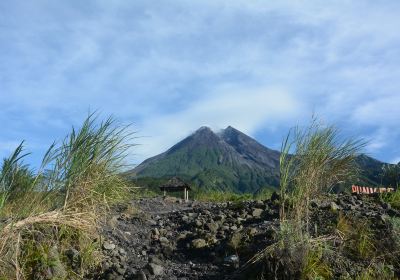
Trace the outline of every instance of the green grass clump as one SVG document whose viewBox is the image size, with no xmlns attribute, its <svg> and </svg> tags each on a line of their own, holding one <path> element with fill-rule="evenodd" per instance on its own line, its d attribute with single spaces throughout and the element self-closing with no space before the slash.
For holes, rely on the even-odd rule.
<svg viewBox="0 0 400 280">
<path fill-rule="evenodd" d="M 302 269 L 301 278 L 305 280 L 325 280 L 332 279 L 333 275 L 332 270 L 326 260 L 324 260 L 324 253 L 326 250 L 323 243 L 316 243 L 312 247 L 308 249 L 304 259 L 304 263 Z"/>
<path fill-rule="evenodd" d="M 374 280 L 378 279 L 383 280 L 393 280 L 398 279 L 394 274 L 393 270 L 388 266 L 382 263 L 379 263 L 369 267 L 354 278 L 357 280 Z"/>
<path fill-rule="evenodd" d="M 281 186 L 281 220 L 290 219 L 299 227 L 298 232 L 300 235 L 303 230 L 308 231 L 309 219 L 309 207 L 311 199 L 317 198 L 322 194 L 328 192 L 336 185 L 353 178 L 358 171 L 356 163 L 356 159 L 364 143 L 357 140 L 342 140 L 338 129 L 333 126 L 325 126 L 318 122 L 314 119 L 310 126 L 305 129 L 296 128 L 293 132 L 288 135 L 282 146 L 280 162 Z M 290 205 L 289 210 L 285 208 L 290 200 Z"/>
<path fill-rule="evenodd" d="M 229 202 L 227 201 L 233 202 L 237 202 L 249 200 L 253 199 L 253 195 L 251 194 L 239 194 L 231 192 L 215 191 L 208 191 L 204 192 L 198 192 L 196 193 L 194 198 L 197 200 L 201 201 L 216 202 Z"/>
<path fill-rule="evenodd" d="M 365 220 L 360 219 L 356 220 L 347 218 L 343 215 L 339 215 L 339 218 L 337 224 L 336 231 L 341 238 L 343 239 L 344 243 L 345 250 L 348 251 L 351 257 L 357 259 L 367 260 L 375 258 L 377 256 L 378 244 L 376 243 L 379 239 L 376 235 L 369 222 Z"/>
<path fill-rule="evenodd" d="M 79 279 L 99 262 L 98 245 L 95 241 L 98 237 L 97 229 L 110 204 L 125 200 L 128 196 L 128 186 L 124 179 L 119 175 L 128 149 L 133 145 L 127 144 L 130 137 L 126 127 L 120 126 L 111 118 L 99 123 L 94 115 L 90 115 L 78 130 L 73 129 L 61 143 L 52 145 L 43 158 L 42 165 L 36 173 L 23 164 L 24 155 L 22 143 L 8 159 L 4 160 L 0 173 L 0 244 L 0 277 L 7 279 Z M 79 252 L 79 265 L 71 266 L 65 257 L 65 250 L 74 249 Z M 59 272 L 51 272 L 53 276 L 45 274 L 55 269 Z"/>
<path fill-rule="evenodd" d="M 394 238 L 395 246 L 398 248 L 400 248 L 400 218 L 398 217 L 393 217 L 390 219 L 390 223 L 392 227 L 392 235 Z"/>
<path fill-rule="evenodd" d="M 332 279 L 331 268 L 323 261 L 323 252 L 314 245 L 317 244 L 328 245 L 327 240 L 310 237 L 310 202 L 331 191 L 333 187 L 349 180 L 357 175 L 358 171 L 356 159 L 365 144 L 358 140 L 343 140 L 337 128 L 333 126 L 326 126 L 313 119 L 310 126 L 304 129 L 296 128 L 290 132 L 282 144 L 280 162 L 280 235 L 276 243 L 264 249 L 250 260 L 244 267 L 262 260 L 264 256 L 269 255 L 276 258 L 283 264 L 281 269 L 295 273 L 299 272 L 306 279 Z M 367 238 L 359 242 L 365 247 L 360 248 L 363 254 L 367 254 Z"/>
<path fill-rule="evenodd" d="M 400 209 L 400 190 L 398 187 L 397 190 L 395 192 L 389 193 L 382 193 L 381 196 L 382 200 L 385 202 L 390 204 L 393 208 Z"/>
<path fill-rule="evenodd" d="M 375 257 L 376 255 L 375 237 L 373 232 L 368 222 L 359 222 L 354 226 L 352 234 L 350 238 L 350 243 L 349 247 L 362 259 L 369 259 Z"/>
<path fill-rule="evenodd" d="M 249 193 L 238 193 L 227 191 L 214 191 L 210 190 L 206 191 L 198 191 L 200 190 L 195 191 L 193 195 L 195 200 L 213 202 L 239 202 L 251 200 L 266 200 L 270 198 L 274 190 L 266 188 L 253 194 Z"/>
<path fill-rule="evenodd" d="M 264 188 L 254 194 L 253 197 L 256 200 L 266 200 L 270 199 L 272 195 L 275 191 L 274 189 L 268 188 Z"/>
</svg>

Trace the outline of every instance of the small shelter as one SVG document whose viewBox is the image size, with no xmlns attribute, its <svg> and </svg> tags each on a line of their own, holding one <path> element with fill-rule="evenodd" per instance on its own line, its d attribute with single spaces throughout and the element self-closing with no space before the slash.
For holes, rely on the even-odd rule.
<svg viewBox="0 0 400 280">
<path fill-rule="evenodd" d="M 183 191 L 184 193 L 184 200 L 188 202 L 189 196 L 188 194 L 190 189 L 191 189 L 190 186 L 179 178 L 177 177 L 173 177 L 165 184 L 161 186 L 160 185 L 160 190 L 163 191 L 165 197 L 167 191 L 168 192 L 174 192 Z"/>
</svg>

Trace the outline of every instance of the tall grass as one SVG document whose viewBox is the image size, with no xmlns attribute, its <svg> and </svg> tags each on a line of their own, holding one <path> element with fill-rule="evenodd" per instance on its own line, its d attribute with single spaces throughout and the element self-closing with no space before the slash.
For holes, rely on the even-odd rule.
<svg viewBox="0 0 400 280">
<path fill-rule="evenodd" d="M 23 141 L 16 149 L 12 155 L 8 158 L 4 159 L 1 167 L 0 178 L 0 212 L 5 206 L 7 201 L 16 197 L 23 188 L 29 186 L 31 182 L 26 182 L 32 180 L 33 176 L 32 172 L 26 166 L 22 166 L 19 163 L 26 154 L 22 154 L 23 152 Z"/>
<path fill-rule="evenodd" d="M 7 279 L 40 279 L 47 268 L 37 272 L 42 263 L 32 262 L 29 256 L 35 256 L 38 261 L 47 259 L 44 255 L 51 251 L 53 256 L 56 252 L 61 255 L 65 246 L 71 246 L 83 252 L 91 247 L 96 236 L 98 226 L 110 203 L 126 198 L 127 190 L 127 184 L 119 175 L 129 148 L 133 145 L 128 143 L 132 138 L 126 126 L 121 126 L 110 117 L 101 123 L 93 114 L 86 119 L 78 130 L 73 129 L 60 144 L 53 144 L 43 157 L 42 165 L 35 174 L 30 168 L 22 163 L 25 156 L 22 143 L 11 156 L 4 161 L 0 174 L 0 277 Z M 83 262 L 79 270 L 74 270 L 65 277 L 69 279 L 85 273 L 86 266 Z"/>
<path fill-rule="evenodd" d="M 357 175 L 358 171 L 356 160 L 365 143 L 359 140 L 344 140 L 337 127 L 324 125 L 314 118 L 307 128 L 295 128 L 290 131 L 282 144 L 280 162 L 280 233 L 277 242 L 266 248 L 252 258 L 242 269 L 260 261 L 266 256 L 275 256 L 281 266 L 275 270 L 283 269 L 289 271 L 299 272 L 301 279 L 328 279 L 332 277 L 330 268 L 324 260 L 325 254 L 329 253 L 325 246 L 330 239 L 336 237 L 311 237 L 309 226 L 310 222 L 310 202 L 331 191 L 333 187 L 340 183 L 347 182 Z"/>
<path fill-rule="evenodd" d="M 303 230 L 303 225 L 306 225 L 306 231 L 308 231 L 309 218 L 309 205 L 311 200 L 317 198 L 322 194 L 328 192 L 336 185 L 348 181 L 357 174 L 358 169 L 355 161 L 360 152 L 365 145 L 365 143 L 359 140 L 344 140 L 336 127 L 323 125 L 314 118 L 309 127 L 302 129 L 297 127 L 289 133 L 282 146 L 280 162 L 281 184 L 281 220 L 290 219 L 300 226 L 299 230 Z"/>
<path fill-rule="evenodd" d="M 330 278 L 330 270 L 326 263 L 322 261 L 324 253 L 323 246 L 316 250 L 312 245 L 316 241 L 311 239 L 309 226 L 310 222 L 310 202 L 325 193 L 329 192 L 336 185 L 348 181 L 357 175 L 358 169 L 355 161 L 364 145 L 363 141 L 355 140 L 344 140 L 336 127 L 323 125 L 314 118 L 309 127 L 302 129 L 297 127 L 289 133 L 282 146 L 280 162 L 281 182 L 281 202 L 280 217 L 283 235 L 288 232 L 291 236 L 290 240 L 295 240 L 295 242 L 286 242 L 281 246 L 281 250 L 292 252 L 288 257 L 290 259 L 297 255 L 306 256 L 298 262 L 304 280 L 319 275 L 326 279 Z M 316 244 L 324 244 L 324 240 Z M 283 240 L 289 240 L 284 235 Z M 286 263 L 292 263 L 288 259 Z M 288 227 L 293 229 L 288 231 Z"/>
</svg>

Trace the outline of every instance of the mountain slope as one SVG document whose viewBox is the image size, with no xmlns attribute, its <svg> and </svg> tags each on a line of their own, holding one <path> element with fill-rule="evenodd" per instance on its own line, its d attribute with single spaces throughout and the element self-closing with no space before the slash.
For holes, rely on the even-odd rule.
<svg viewBox="0 0 400 280">
<path fill-rule="evenodd" d="M 178 176 L 190 181 L 200 188 L 208 189 L 227 190 L 238 192 L 253 192 L 263 187 L 277 187 L 279 180 L 279 152 L 268 149 L 250 137 L 231 127 L 229 127 L 217 134 L 207 127 L 202 127 L 193 134 L 172 147 L 166 152 L 145 161 L 129 173 L 139 178 L 144 178 L 148 177 L 155 178 Z"/>
<path fill-rule="evenodd" d="M 248 192 L 256 192 L 263 188 L 279 188 L 279 160 L 280 152 L 265 147 L 252 138 L 230 126 L 218 133 L 214 133 L 209 127 L 202 127 L 194 133 L 172 147 L 164 153 L 148 159 L 127 174 L 137 180 L 145 181 L 147 185 L 157 186 L 170 177 L 179 176 L 201 189 L 208 189 L 225 191 L 227 190 L 241 193 Z M 359 178 L 351 183 L 370 186 L 387 183 L 382 178 L 381 174 L 384 163 L 362 154 L 356 159 L 361 171 Z"/>
<path fill-rule="evenodd" d="M 390 183 L 387 178 L 383 178 L 383 166 L 387 164 L 363 154 L 357 157 L 356 161 L 359 166 L 360 170 L 359 178 L 357 183 L 361 185 L 373 186 L 378 185 L 389 185 Z"/>
</svg>

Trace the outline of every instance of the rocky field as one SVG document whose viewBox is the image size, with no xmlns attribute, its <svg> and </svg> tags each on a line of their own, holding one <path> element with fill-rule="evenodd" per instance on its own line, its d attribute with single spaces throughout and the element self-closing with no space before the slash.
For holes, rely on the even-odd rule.
<svg viewBox="0 0 400 280">
<path fill-rule="evenodd" d="M 277 196 L 268 200 L 231 203 L 205 203 L 192 201 L 187 203 L 175 198 L 149 198 L 132 201 L 129 206 L 115 208 L 104 229 L 105 240 L 102 247 L 106 258 L 103 264 L 103 271 L 96 278 L 101 279 L 228 279 L 236 278 L 251 279 L 253 272 L 268 274 L 272 267 L 267 258 L 263 262 L 238 273 L 240 267 L 259 251 L 276 241 L 279 227 Z M 400 213 L 378 199 L 361 196 L 339 195 L 311 202 L 313 216 L 312 225 L 312 236 L 324 236 L 341 229 L 342 217 L 368 222 L 374 235 L 380 237 L 382 247 L 394 245 L 391 220 L 400 217 Z M 342 252 L 327 260 L 331 265 L 333 279 L 351 279 L 367 268 L 371 264 L 367 258 L 361 259 Z M 387 266 L 394 278 L 399 276 L 399 267 L 394 263 Z M 286 273 L 283 269 L 281 277 L 273 277 L 285 279 L 296 278 L 296 274 Z M 333 246 L 339 250 L 344 241 L 336 238 Z M 274 269 L 282 270 L 282 268 L 275 264 Z"/>
</svg>

